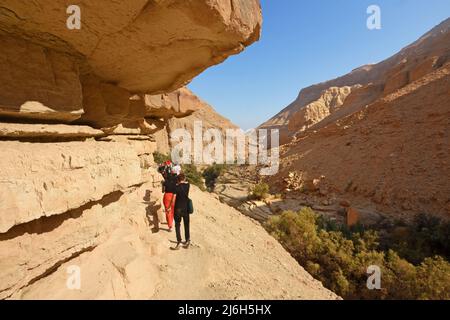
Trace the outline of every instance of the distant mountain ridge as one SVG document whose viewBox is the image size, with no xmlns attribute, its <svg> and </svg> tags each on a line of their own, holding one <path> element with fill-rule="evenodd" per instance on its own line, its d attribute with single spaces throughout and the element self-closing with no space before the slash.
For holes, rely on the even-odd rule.
<svg viewBox="0 0 450 320">
<path fill-rule="evenodd" d="M 422 76 L 432 69 L 443 65 L 450 58 L 450 17 L 428 32 L 418 40 L 391 57 L 379 63 L 365 65 L 355 69 L 346 75 L 305 88 L 301 90 L 296 100 L 270 119 L 259 126 L 259 128 L 274 129 L 280 129 L 281 144 L 288 143 L 298 131 L 288 127 L 289 123 L 296 113 L 313 102 L 319 100 L 326 90 L 333 87 L 358 86 L 348 97 L 353 105 L 346 112 L 341 112 L 342 117 L 360 108 L 373 102 L 382 96 L 400 88 Z"/>
</svg>

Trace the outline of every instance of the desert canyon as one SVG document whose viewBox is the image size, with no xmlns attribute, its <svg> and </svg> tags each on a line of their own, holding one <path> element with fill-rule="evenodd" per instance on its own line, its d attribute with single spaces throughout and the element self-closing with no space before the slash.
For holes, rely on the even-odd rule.
<svg viewBox="0 0 450 320">
<path fill-rule="evenodd" d="M 170 251 L 175 236 L 165 230 L 160 176 L 153 154 L 168 155 L 173 147 L 170 134 L 181 127 L 192 132 L 195 121 L 202 121 L 203 128 L 238 129 L 236 125 L 186 87 L 195 77 L 260 40 L 264 17 L 258 0 L 180 0 L 78 1 L 83 14 L 81 30 L 69 30 L 66 25 L 68 0 L 2 0 L 0 7 L 0 220 L 0 299 L 342 299 L 304 269 L 289 251 L 263 227 L 267 220 L 289 210 L 296 211 L 307 207 L 344 225 L 379 225 L 391 219 L 409 220 L 419 213 L 450 220 L 450 18 L 395 55 L 379 63 L 362 66 L 341 77 L 302 89 L 296 100 L 257 128 L 280 130 L 280 169 L 275 176 L 258 177 L 259 166 L 228 166 L 211 193 L 193 186 L 192 198 L 196 205 L 192 232 L 195 236 L 191 250 Z M 259 183 L 270 185 L 270 197 L 251 201 L 248 191 Z M 81 269 L 81 289 L 68 289 L 68 274 L 73 266 Z"/>
<path fill-rule="evenodd" d="M 449 300 L 450 285 L 450 165 L 450 19 L 448 18 L 393 56 L 379 63 L 360 67 L 341 77 L 302 89 L 294 102 L 261 125 L 258 129 L 278 129 L 280 133 L 280 168 L 276 175 L 264 177 L 258 175 L 259 167 L 237 166 L 228 168 L 217 180 L 214 191 L 221 201 L 235 207 L 242 213 L 260 222 L 306 270 L 327 287 L 345 299 Z M 362 275 L 370 264 L 380 267 L 383 283 L 378 291 L 367 289 Z"/>
<path fill-rule="evenodd" d="M 78 1 L 83 14 L 82 30 L 69 30 L 66 26 L 68 2 L 63 0 L 33 2 L 22 0 L 4 0 L 0 7 L 0 63 L 2 67 L 0 85 L 0 299 L 165 299 L 217 298 L 228 299 L 258 298 L 337 299 L 336 295 L 315 280 L 272 238 L 259 225 L 232 208 L 219 202 L 216 196 L 194 190 L 193 197 L 197 208 L 193 233 L 198 235 L 191 250 L 175 254 L 169 250 L 172 238 L 168 232 L 152 232 L 162 229 L 160 177 L 153 159 L 153 152 L 167 153 L 170 149 L 170 132 L 178 127 L 189 128 L 197 118 L 211 126 L 224 128 L 236 126 L 184 87 L 196 75 L 238 53 L 259 39 L 262 22 L 259 0 L 200 1 Z M 81 269 L 81 289 L 69 290 L 67 286 L 68 269 L 75 265 Z M 191 271 L 192 280 L 179 278 L 180 271 Z"/>
<path fill-rule="evenodd" d="M 326 211 L 337 212 L 351 205 L 360 211 L 361 216 L 378 218 L 380 213 L 406 219 L 419 212 L 450 219 L 450 76 L 450 19 L 448 19 L 390 58 L 377 64 L 363 66 L 339 78 L 311 86 L 302 90 L 295 101 L 259 127 L 268 129 L 275 128 L 280 130 L 281 150 L 280 170 L 278 174 L 267 179 L 275 192 L 286 192 L 290 198 L 302 198 L 303 203 Z M 310 191 L 310 196 L 305 195 L 302 191 Z"/>
</svg>

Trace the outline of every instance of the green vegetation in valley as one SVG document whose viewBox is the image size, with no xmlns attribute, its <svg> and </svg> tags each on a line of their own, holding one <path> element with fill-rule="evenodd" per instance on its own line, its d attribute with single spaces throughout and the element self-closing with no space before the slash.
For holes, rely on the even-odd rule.
<svg viewBox="0 0 450 320">
<path fill-rule="evenodd" d="M 203 191 L 207 190 L 213 193 L 217 179 L 226 171 L 227 165 L 223 164 L 214 164 L 201 171 L 193 164 L 186 164 L 182 166 L 182 170 L 185 174 L 189 183 L 197 186 Z M 153 155 L 155 163 L 159 164 L 171 160 L 171 156 L 156 152 Z"/>
<path fill-rule="evenodd" d="M 159 152 L 155 152 L 153 153 L 154 161 L 156 164 L 160 164 L 165 162 L 171 160 L 171 156 L 169 155 L 163 154 Z"/>
<path fill-rule="evenodd" d="M 413 263 L 418 264 L 426 258 L 431 256 L 440 255 L 450 262 L 450 222 L 445 222 L 435 216 L 424 214 L 417 214 L 410 225 L 400 221 L 390 226 L 380 226 L 380 233 L 383 232 L 381 243 L 381 247 L 385 249 L 390 247 L 394 250 L 403 258 Z"/>
<path fill-rule="evenodd" d="M 205 192 L 205 187 L 201 172 L 199 171 L 195 165 L 191 164 L 181 165 L 182 169 L 182 173 L 183 171 L 189 183 L 195 185 Z M 158 152 L 154 152 L 153 155 L 155 163 L 160 164 L 170 160 L 172 160 L 170 156 L 170 155 L 163 154 Z"/>
<path fill-rule="evenodd" d="M 213 192 L 215 188 L 215 185 L 217 180 L 225 171 L 227 167 L 223 164 L 214 164 L 210 166 L 203 170 L 203 174 L 202 175 L 205 179 L 205 184 L 208 190 L 208 191 Z"/>
<path fill-rule="evenodd" d="M 269 195 L 270 188 L 268 184 L 263 182 L 256 184 L 249 192 L 248 198 L 251 200 L 262 200 L 266 199 Z"/>
<path fill-rule="evenodd" d="M 182 165 L 182 170 L 186 176 L 187 180 L 192 184 L 198 187 L 203 191 L 205 191 L 206 190 L 202 175 L 195 165 L 191 164 L 185 164 L 187 165 Z"/>
<path fill-rule="evenodd" d="M 450 263 L 442 256 L 433 254 L 437 252 L 444 254 L 448 247 L 448 223 L 439 222 L 418 216 L 416 223 L 409 227 L 413 232 L 401 241 L 395 241 L 390 248 L 386 245 L 387 239 L 380 238 L 379 231 L 365 230 L 361 227 L 350 230 L 345 227 L 340 226 L 316 214 L 309 207 L 297 212 L 287 211 L 278 216 L 271 217 L 265 225 L 267 229 L 292 255 L 307 271 L 324 284 L 328 288 L 346 299 L 450 299 Z M 368 276 L 366 272 L 369 265 L 379 266 L 381 270 L 381 290 L 369 290 L 366 285 Z"/>
</svg>

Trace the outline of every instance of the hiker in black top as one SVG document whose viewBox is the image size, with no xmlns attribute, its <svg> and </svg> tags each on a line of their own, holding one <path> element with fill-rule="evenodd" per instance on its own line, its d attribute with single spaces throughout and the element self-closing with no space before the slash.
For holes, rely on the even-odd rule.
<svg viewBox="0 0 450 320">
<path fill-rule="evenodd" d="M 175 221 L 175 225 L 177 241 L 177 245 L 174 249 L 179 249 L 182 240 L 181 235 L 181 220 L 183 220 L 186 240 L 185 244 L 185 248 L 188 248 L 190 245 L 190 216 L 188 212 L 188 207 L 190 184 L 186 180 L 184 173 L 180 173 L 178 177 L 178 182 L 176 188 L 175 216 L 174 214 Z"/>
<path fill-rule="evenodd" d="M 176 193 L 177 177 L 175 174 L 168 174 L 165 178 L 164 182 L 163 183 L 163 193 L 170 193 L 174 194 Z"/>
</svg>

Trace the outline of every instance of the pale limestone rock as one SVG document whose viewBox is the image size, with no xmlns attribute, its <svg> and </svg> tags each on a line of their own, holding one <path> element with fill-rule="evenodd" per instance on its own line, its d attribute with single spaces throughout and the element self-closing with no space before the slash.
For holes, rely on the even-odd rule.
<svg viewBox="0 0 450 320">
<path fill-rule="evenodd" d="M 153 95 L 155 96 L 146 95 L 140 99 L 145 102 L 146 114 L 146 121 L 156 128 L 156 131 L 152 133 L 157 142 L 159 152 L 166 154 L 170 153 L 172 145 L 172 141 L 170 141 L 170 136 L 176 129 L 185 129 L 190 133 L 192 138 L 194 137 L 194 122 L 199 121 L 202 123 L 203 131 L 212 128 L 218 129 L 222 131 L 224 138 L 226 129 L 235 129 L 239 128 L 229 120 L 219 114 L 207 103 L 198 97 L 187 88 L 183 88 L 167 95 Z"/>
<path fill-rule="evenodd" d="M 102 82 L 99 78 L 91 75 L 82 77 L 81 83 L 82 83 L 84 113 L 81 120 L 84 122 L 96 127 L 111 127 L 119 124 L 123 121 L 128 120 L 128 115 L 130 111 L 130 93 L 126 90 L 117 86 Z"/>
<path fill-rule="evenodd" d="M 323 120 L 331 114 L 339 110 L 353 90 L 359 88 L 360 86 L 349 87 L 348 85 L 343 87 L 332 87 L 323 91 L 321 95 L 318 99 L 304 107 L 292 115 L 288 124 L 288 129 L 291 131 L 304 131 Z"/>
<path fill-rule="evenodd" d="M 171 150 L 171 148 L 169 138 L 168 126 L 167 124 L 162 128 L 153 134 L 151 135 L 154 137 L 157 144 L 157 151 L 163 154 L 170 154 Z"/>
<path fill-rule="evenodd" d="M 0 116 L 56 120 L 68 122 L 79 118 L 82 113 L 82 101 L 81 86 L 79 80 L 79 67 L 75 60 L 64 54 L 15 37 L 0 34 L 0 64 L 2 72 L 0 74 Z M 0 27 L 2 18 L 3 7 L 0 11 Z"/>
<path fill-rule="evenodd" d="M 99 200 L 105 195 L 143 182 L 140 167 L 140 160 L 135 150 L 130 146 L 124 143 L 113 143 L 89 141 L 81 142 L 42 144 L 11 142 L 0 142 L 0 200 L 0 233 L 8 231 L 11 227 L 47 216 L 57 215 L 81 206 L 91 201 Z"/>
<path fill-rule="evenodd" d="M 152 154 L 157 151 L 157 147 L 156 142 L 151 140 L 151 138 L 147 136 L 125 135 L 113 135 L 100 139 L 100 141 L 106 141 L 116 143 L 118 142 L 130 145 L 139 156 L 147 154 Z"/>
<path fill-rule="evenodd" d="M 158 125 L 156 125 L 153 121 L 149 121 L 142 119 L 144 120 L 132 122 L 122 123 L 115 126 L 111 127 L 102 128 L 102 131 L 109 135 L 141 135 L 148 134 L 150 135 L 156 133 L 159 129 Z"/>
<path fill-rule="evenodd" d="M 108 82 L 113 82 L 119 86 L 133 92 L 159 93 L 172 91 L 180 87 L 208 67 L 222 62 L 229 56 L 240 52 L 259 38 L 261 26 L 261 8 L 258 0 L 234 0 L 230 1 L 214 0 L 203 0 L 191 2 L 158 0 L 154 1 L 138 0 L 113 2 L 105 0 L 93 1 L 82 0 L 75 3 L 81 8 L 81 30 L 69 30 L 66 25 L 68 3 L 63 0 L 48 0 L 37 3 L 24 0 L 4 0 L 1 7 L 0 22 L 1 29 L 21 37 L 31 39 L 35 42 L 81 58 L 89 65 L 93 73 Z"/>
<path fill-rule="evenodd" d="M 4 0 L 0 9 L 0 63 L 4 72 L 0 76 L 0 115 L 12 117 L 26 117 L 34 119 L 45 119 L 69 122 L 78 119 L 85 112 L 80 122 L 100 128 L 115 126 L 123 122 L 126 126 L 136 128 L 145 115 L 144 105 L 130 102 L 131 93 L 155 94 L 171 92 L 183 86 L 208 67 L 220 63 L 230 56 L 239 53 L 246 47 L 259 39 L 262 20 L 259 0 L 234 0 L 230 1 L 212 0 L 201 0 L 192 2 L 156 0 L 136 0 L 111 3 L 106 0 L 93 2 L 85 0 L 76 2 L 81 11 L 81 30 L 71 30 L 67 28 L 68 4 L 65 0 L 48 0 L 37 3 L 21 0 Z"/>
<path fill-rule="evenodd" d="M 145 105 L 145 116 L 158 119 L 165 118 L 171 118 L 175 117 L 179 118 L 188 116 L 202 108 L 206 103 L 199 98 L 188 89 L 186 88 L 182 88 L 169 94 L 157 95 L 145 95 L 140 97 L 141 101 L 143 101 Z"/>
<path fill-rule="evenodd" d="M 33 124 L 11 123 L 0 123 L 0 137 L 9 138 L 40 138 L 44 137 L 57 139 L 60 138 L 86 138 L 99 137 L 104 135 L 103 131 L 94 129 L 88 126 L 65 125 L 61 124 Z"/>
<path fill-rule="evenodd" d="M 156 189 L 150 193 L 148 200 L 144 200 L 144 193 L 149 191 L 148 186 L 137 191 L 133 188 L 106 195 L 102 200 L 60 215 L 46 217 L 15 227 L 5 234 L 0 234 L 0 298 L 14 298 L 25 297 L 41 298 L 62 296 L 66 298 L 80 294 L 78 290 L 69 290 L 66 285 L 68 273 L 67 266 L 79 266 L 81 271 L 81 295 L 85 298 L 96 299 L 131 298 L 149 298 L 153 293 L 154 287 L 158 282 L 157 271 L 148 254 L 146 235 L 149 227 L 146 212 L 146 205 L 149 213 L 157 209 L 153 205 L 161 195 Z M 40 287 L 37 292 L 28 286 L 56 269 L 67 260 L 71 261 L 62 271 L 61 281 L 40 283 Z M 124 210 L 125 207 L 132 208 L 138 204 L 145 204 L 138 210 Z M 83 255 L 91 256 L 86 263 Z M 115 287 L 111 289 L 111 281 Z"/>
</svg>

